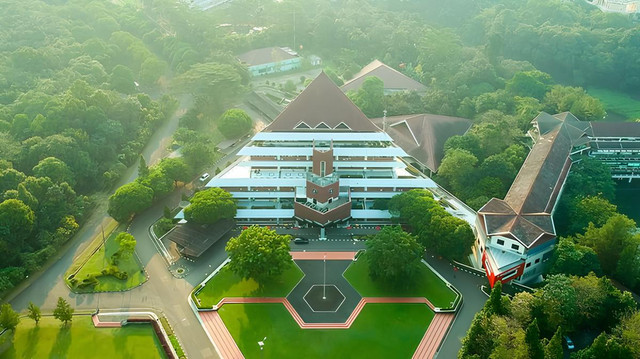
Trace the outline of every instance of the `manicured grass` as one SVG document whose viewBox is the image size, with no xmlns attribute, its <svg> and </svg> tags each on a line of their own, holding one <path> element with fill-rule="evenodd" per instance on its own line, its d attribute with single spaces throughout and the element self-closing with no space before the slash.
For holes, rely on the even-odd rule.
<svg viewBox="0 0 640 359">
<path fill-rule="evenodd" d="M 257 282 L 252 279 L 245 280 L 234 274 L 227 265 L 221 269 L 218 274 L 209 280 L 201 291 L 196 296 L 200 301 L 200 307 L 210 307 L 216 304 L 224 297 L 286 297 L 303 276 L 302 271 L 293 263 L 282 275 L 267 282 L 260 288 Z"/>
<path fill-rule="evenodd" d="M 101 246 L 82 267 L 74 278 L 80 283 L 85 278 L 90 275 L 95 275 L 98 280 L 98 284 L 93 287 L 78 288 L 77 286 L 72 286 L 72 289 L 77 292 L 98 292 L 127 290 L 138 286 L 146 281 L 147 279 L 142 266 L 134 255 L 128 258 L 119 258 L 118 265 L 119 270 L 128 274 L 127 279 L 119 279 L 110 275 L 101 275 L 101 271 L 109 265 L 109 257 L 118 250 L 118 246 L 114 239 L 120 231 L 115 230 L 105 241 L 105 246 Z"/>
<path fill-rule="evenodd" d="M 94 359 L 139 358 L 166 358 L 159 341 L 151 325 L 143 324 L 129 325 L 122 328 L 94 328 L 90 316 L 76 316 L 68 327 L 61 327 L 60 322 L 52 317 L 43 317 L 37 327 L 32 320 L 23 317 L 14 334 L 5 333 L 0 339 L 0 350 L 6 347 L 0 354 L 0 359 L 37 358 L 90 358 Z"/>
<path fill-rule="evenodd" d="M 385 283 L 372 280 L 369 274 L 369 266 L 367 261 L 365 252 L 345 270 L 344 276 L 355 289 L 364 297 L 425 297 L 436 307 L 445 308 L 449 307 L 456 297 L 456 294 L 438 277 L 427 267 L 421 264 L 420 269 L 413 280 L 413 284 L 405 287 L 396 287 Z"/>
<path fill-rule="evenodd" d="M 625 117 L 629 120 L 640 118 L 640 101 L 633 98 L 627 94 L 622 92 L 618 92 L 606 89 L 598 88 L 590 88 L 587 93 L 597 98 L 603 103 L 606 111 L 615 113 Z"/>
<path fill-rule="evenodd" d="M 433 312 L 424 304 L 367 304 L 353 324 L 350 329 L 329 329 L 325 330 L 301 329 L 282 304 L 226 304 L 220 309 L 219 313 L 236 342 L 246 358 L 260 358 L 261 354 L 257 342 L 267 337 L 263 352 L 264 358 L 402 358 L 411 358 L 434 316 Z"/>
</svg>

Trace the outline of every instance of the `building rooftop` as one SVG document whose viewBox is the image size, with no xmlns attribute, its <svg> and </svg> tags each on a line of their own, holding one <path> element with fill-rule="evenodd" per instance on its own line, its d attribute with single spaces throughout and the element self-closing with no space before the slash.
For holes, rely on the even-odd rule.
<svg viewBox="0 0 640 359">
<path fill-rule="evenodd" d="M 381 130 L 363 114 L 360 110 L 329 78 L 325 73 L 321 72 L 283 111 L 272 123 L 262 131 L 267 132 L 304 132 L 308 131 L 349 132 L 380 132 Z"/>
<path fill-rule="evenodd" d="M 375 60 L 367 65 L 350 80 L 345 83 L 341 88 L 345 92 L 352 90 L 357 91 L 363 84 L 367 77 L 375 76 L 382 80 L 384 84 L 384 88 L 390 90 L 397 90 L 416 91 L 421 92 L 426 90 L 426 86 L 394 69 L 378 60 Z"/>
<path fill-rule="evenodd" d="M 432 171 L 436 173 L 444 155 L 444 145 L 447 139 L 456 135 L 462 135 L 466 133 L 473 123 L 470 120 L 462 118 L 446 116 L 426 114 L 416 114 L 418 115 L 395 116 L 386 118 L 387 125 L 386 132 L 393 138 L 394 142 L 409 154 Z M 371 119 L 376 124 L 382 128 L 384 120 L 383 118 Z"/>
<path fill-rule="evenodd" d="M 249 66 L 255 66 L 270 63 L 280 62 L 281 61 L 298 57 L 296 53 L 290 50 L 285 49 L 278 47 L 268 47 L 259 49 L 251 50 L 238 56 L 238 59 Z"/>
<path fill-rule="evenodd" d="M 602 121 L 600 122 L 589 122 L 590 129 L 593 137 L 611 137 L 616 138 L 625 137 L 629 138 L 632 137 L 636 138 L 640 137 L 640 122 L 608 122 Z"/>
<path fill-rule="evenodd" d="M 191 257 L 198 257 L 229 232 L 235 226 L 235 221 L 231 219 L 223 219 L 213 224 L 207 225 L 203 225 L 192 223 L 186 223 L 178 225 L 166 235 L 168 239 L 183 247 L 181 251 L 184 255 Z"/>
</svg>

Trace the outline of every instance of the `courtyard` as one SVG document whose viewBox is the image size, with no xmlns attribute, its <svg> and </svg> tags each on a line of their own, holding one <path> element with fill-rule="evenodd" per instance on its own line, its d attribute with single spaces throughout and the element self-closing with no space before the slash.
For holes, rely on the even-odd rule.
<svg viewBox="0 0 640 359">
<path fill-rule="evenodd" d="M 261 288 L 254 282 L 241 279 L 224 267 L 191 297 L 200 302 L 201 311 L 219 303 L 216 311 L 203 311 L 199 313 L 206 329 L 212 334 L 213 341 L 222 355 L 242 355 L 246 357 L 285 358 L 312 357 L 410 357 L 415 353 L 429 353 L 418 357 L 427 357 L 434 353 L 454 317 L 453 313 L 437 313 L 438 308 L 448 309 L 458 302 L 458 295 L 426 265 L 421 267 L 413 285 L 406 288 L 381 285 L 369 278 L 365 253 L 354 262 L 355 252 L 292 252 L 295 265 L 273 281 L 273 287 L 266 285 Z M 259 340 L 265 343 L 261 354 Z"/>
</svg>

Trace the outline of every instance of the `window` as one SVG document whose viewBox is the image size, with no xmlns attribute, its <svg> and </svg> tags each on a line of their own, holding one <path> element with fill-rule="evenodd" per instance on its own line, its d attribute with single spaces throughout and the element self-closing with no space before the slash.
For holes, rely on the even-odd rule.
<svg viewBox="0 0 640 359">
<path fill-rule="evenodd" d="M 329 193 L 332 194 L 333 194 L 333 189 L 329 189 Z"/>
<path fill-rule="evenodd" d="M 539 258 L 535 260 L 535 264 L 538 264 L 540 262 L 540 258 Z"/>
<path fill-rule="evenodd" d="M 527 262 L 525 267 L 527 268 L 531 266 L 531 262 L 528 263 Z"/>
<path fill-rule="evenodd" d="M 312 189 L 312 193 L 315 194 L 319 193 L 318 192 L 317 189 Z"/>
<path fill-rule="evenodd" d="M 497 244 L 500 245 L 504 245 L 504 240 L 500 239 L 497 239 Z"/>
<path fill-rule="evenodd" d="M 515 244 L 513 244 L 512 243 L 511 248 L 515 250 L 519 250 L 519 245 Z"/>
<path fill-rule="evenodd" d="M 326 162 L 324 161 L 323 160 L 320 164 L 320 176 L 323 177 L 326 175 Z"/>
</svg>

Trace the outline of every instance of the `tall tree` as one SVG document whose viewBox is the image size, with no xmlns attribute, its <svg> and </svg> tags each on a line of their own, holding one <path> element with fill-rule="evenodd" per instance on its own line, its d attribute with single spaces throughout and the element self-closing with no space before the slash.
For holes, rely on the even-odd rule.
<svg viewBox="0 0 640 359">
<path fill-rule="evenodd" d="M 121 232 L 116 236 L 115 241 L 118 245 L 118 256 L 124 258 L 128 258 L 132 256 L 135 250 L 136 244 L 137 244 L 136 240 L 133 235 L 126 232 Z"/>
<path fill-rule="evenodd" d="M 147 177 L 149 174 L 149 168 L 143 155 L 140 155 L 139 157 L 138 172 L 138 177 Z"/>
<path fill-rule="evenodd" d="M 0 306 L 0 324 L 4 329 L 14 331 L 18 324 L 20 320 L 18 313 L 14 311 L 10 304 L 6 303 Z"/>
<path fill-rule="evenodd" d="M 562 359 L 564 356 L 562 345 L 562 330 L 559 326 L 551 339 L 544 348 L 544 359 Z"/>
<path fill-rule="evenodd" d="M 231 238 L 227 244 L 225 249 L 229 255 L 230 261 L 229 265 L 231 270 L 238 275 L 244 278 L 252 278 L 261 286 L 270 279 L 278 275 L 291 266 L 293 262 L 290 253 L 290 236 L 277 234 L 274 230 L 254 225 L 245 230 L 237 237 Z"/>
<path fill-rule="evenodd" d="M 53 312 L 53 317 L 61 321 L 63 325 L 67 325 L 71 321 L 73 316 L 74 310 L 64 298 L 60 297 L 59 296 L 56 307 Z"/>
<path fill-rule="evenodd" d="M 412 284 L 412 278 L 415 274 L 417 270 L 424 252 L 424 248 L 417 241 L 415 237 L 405 232 L 398 226 L 387 226 L 370 239 L 366 243 L 368 249 L 366 253 L 366 258 L 369 265 L 370 275 L 373 279 L 377 279 L 392 284 L 400 286 Z"/>
<path fill-rule="evenodd" d="M 41 317 L 41 311 L 39 307 L 32 302 L 29 302 L 29 304 L 27 308 L 28 312 L 28 317 L 33 320 L 34 320 L 36 324 L 37 326 Z"/>
<path fill-rule="evenodd" d="M 531 323 L 526 329 L 525 340 L 528 346 L 531 359 L 545 359 L 544 353 L 544 349 L 540 341 L 540 334 L 539 329 L 537 323 L 537 319 L 534 319 Z"/>
<path fill-rule="evenodd" d="M 502 285 L 501 281 L 496 281 L 491 291 L 490 297 L 487 303 L 488 308 L 488 312 L 494 314 L 499 315 L 503 315 L 507 313 L 507 308 L 505 307 L 502 295 Z"/>
<path fill-rule="evenodd" d="M 383 115 L 384 105 L 384 82 L 376 76 L 370 76 L 365 79 L 360 89 L 354 93 L 352 92 L 348 94 L 352 100 L 362 111 L 368 118 L 380 117 Z"/>
</svg>

